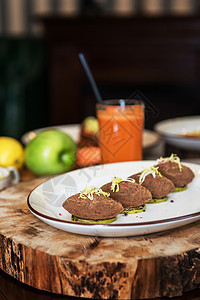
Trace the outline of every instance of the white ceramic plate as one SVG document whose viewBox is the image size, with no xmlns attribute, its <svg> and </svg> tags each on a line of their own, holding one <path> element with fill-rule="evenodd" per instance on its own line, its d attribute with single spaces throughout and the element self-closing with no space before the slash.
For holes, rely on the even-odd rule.
<svg viewBox="0 0 200 300">
<path fill-rule="evenodd" d="M 200 139 L 198 138 L 194 138 L 182 137 L 179 135 L 189 133 L 193 131 L 199 131 L 200 129 L 200 116 L 187 116 L 189 117 L 176 118 L 172 119 L 168 119 L 160 122 L 155 125 L 155 131 L 163 137 L 165 141 L 174 146 L 190 150 L 200 150 Z"/>
<path fill-rule="evenodd" d="M 27 133 L 22 136 L 21 140 L 24 145 L 28 144 L 39 132 L 49 129 L 58 129 L 70 135 L 76 143 L 78 143 L 80 138 L 80 132 L 81 128 L 80 124 L 72 124 L 68 125 L 63 125 L 51 127 L 48 127 L 34 130 Z M 158 134 L 152 131 L 148 130 L 144 130 L 143 139 L 143 149 L 147 149 L 152 147 L 156 145 L 158 143 L 159 139 Z"/>
<path fill-rule="evenodd" d="M 42 184 L 32 191 L 27 200 L 30 211 L 37 217 L 48 224 L 59 229 L 66 231 L 86 235 L 114 237 L 141 235 L 166 230 L 178 227 L 195 221 L 200 219 L 200 165 L 186 163 L 195 173 L 195 179 L 188 186 L 188 190 L 177 193 L 171 193 L 167 201 L 159 204 L 146 204 L 146 211 L 138 214 L 131 214 L 127 216 L 122 215 L 118 215 L 117 220 L 111 224 L 87 224 L 72 222 L 71 216 L 62 206 L 63 202 L 70 196 L 79 192 L 87 186 L 95 186 L 99 187 L 110 181 L 113 176 L 118 176 L 125 178 L 145 168 L 147 168 L 155 164 L 155 161 L 140 161 L 136 162 L 128 162 L 103 165 L 76 170 L 53 178 Z"/>
</svg>

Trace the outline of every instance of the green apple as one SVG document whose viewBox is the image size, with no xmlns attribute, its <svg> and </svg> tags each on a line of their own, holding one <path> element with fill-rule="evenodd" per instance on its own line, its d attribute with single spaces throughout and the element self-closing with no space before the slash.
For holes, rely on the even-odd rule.
<svg viewBox="0 0 200 300">
<path fill-rule="evenodd" d="M 28 169 L 36 175 L 40 176 L 51 175 L 62 173 L 69 171 L 73 166 L 75 162 L 76 158 L 76 145 L 70 136 L 58 130 L 47 130 L 40 133 L 26 146 L 25 151 L 25 163 Z"/>
</svg>

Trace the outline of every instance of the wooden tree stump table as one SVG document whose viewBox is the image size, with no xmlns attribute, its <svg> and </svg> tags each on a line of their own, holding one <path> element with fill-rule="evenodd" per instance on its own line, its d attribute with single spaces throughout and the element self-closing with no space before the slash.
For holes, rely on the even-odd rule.
<svg viewBox="0 0 200 300">
<path fill-rule="evenodd" d="M 181 295 L 185 292 L 197 288 L 200 283 L 200 221 L 192 224 L 172 230 L 159 233 L 142 236 L 122 238 L 103 238 L 73 234 L 58 230 L 44 223 L 35 217 L 28 209 L 26 202 L 28 195 L 33 188 L 46 180 L 46 177 L 20 183 L 0 192 L 0 268 L 4 271 L 20 281 L 36 288 L 60 294 L 79 297 L 85 297 L 97 299 L 144 299 L 167 296 L 171 297 Z"/>
</svg>

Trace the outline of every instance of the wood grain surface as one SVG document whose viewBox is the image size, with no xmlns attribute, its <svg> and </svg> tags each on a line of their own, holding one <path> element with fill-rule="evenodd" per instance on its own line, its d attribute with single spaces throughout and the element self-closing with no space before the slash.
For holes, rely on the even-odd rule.
<svg viewBox="0 0 200 300">
<path fill-rule="evenodd" d="M 65 295 L 98 299 L 145 299 L 159 297 L 172 297 L 179 296 L 188 291 L 198 288 L 200 281 L 200 221 L 195 223 L 169 231 L 149 235 L 124 238 L 103 238 L 77 235 L 58 230 L 37 219 L 28 209 L 26 202 L 28 195 L 33 188 L 46 180 L 46 177 L 20 183 L 0 192 L 0 269 L 22 282 L 39 289 Z"/>
</svg>

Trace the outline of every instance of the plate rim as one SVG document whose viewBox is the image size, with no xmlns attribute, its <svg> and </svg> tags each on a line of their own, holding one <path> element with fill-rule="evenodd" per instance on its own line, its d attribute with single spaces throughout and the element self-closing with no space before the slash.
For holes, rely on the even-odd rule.
<svg viewBox="0 0 200 300">
<path fill-rule="evenodd" d="M 39 212 L 31 206 L 30 201 L 30 197 L 33 192 L 40 186 L 44 184 L 44 182 L 37 186 L 28 194 L 27 199 L 27 204 L 30 211 L 37 216 L 54 222 L 69 224 L 73 225 L 94 226 L 115 227 L 126 227 L 130 226 L 132 227 L 152 225 L 167 223 L 174 222 L 187 219 L 190 218 L 194 218 L 198 216 L 200 216 L 200 211 L 185 215 L 181 216 L 164 219 L 137 223 L 127 223 L 113 224 L 115 223 L 108 224 L 88 223 L 76 222 L 59 219 L 45 215 Z M 200 168 L 200 165 L 197 164 L 184 162 L 184 164 L 192 165 L 197 166 Z M 153 160 L 142 160 L 141 163 L 144 162 L 150 162 Z M 68 172 L 63 174 L 57 175 L 60 176 L 70 173 L 71 172 Z M 113 163 L 116 164 L 121 164 L 124 162 L 120 162 L 118 163 Z M 106 164 L 106 166 L 109 165 L 114 165 L 112 164 Z M 52 180 L 53 178 L 46 180 Z M 74 171 L 70 171 L 72 172 L 76 171 L 75 169 Z M 86 167 L 89 168 L 91 167 Z"/>
</svg>

